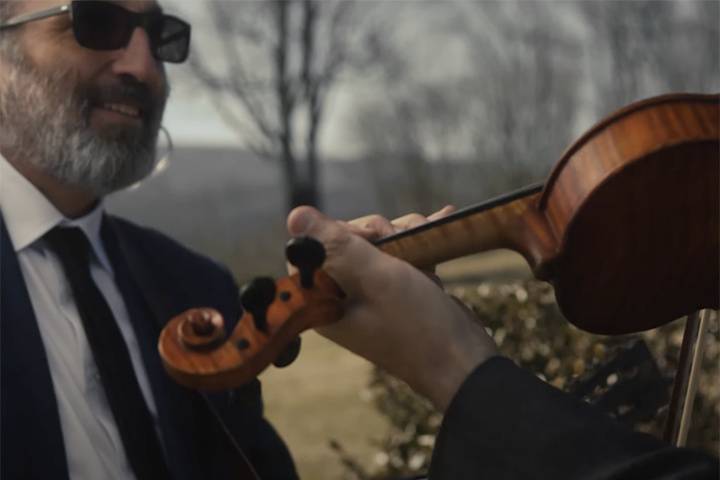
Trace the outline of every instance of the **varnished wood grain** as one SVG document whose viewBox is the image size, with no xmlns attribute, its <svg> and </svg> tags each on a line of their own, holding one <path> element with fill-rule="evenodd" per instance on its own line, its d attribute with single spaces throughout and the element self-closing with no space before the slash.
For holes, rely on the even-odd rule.
<svg viewBox="0 0 720 480">
<path fill-rule="evenodd" d="M 164 328 L 159 339 L 159 351 L 165 368 L 175 381 L 188 387 L 211 391 L 235 387 L 251 381 L 277 358 L 286 346 L 304 330 L 338 320 L 343 313 L 338 286 L 323 271 L 318 271 L 315 276 L 316 288 L 308 290 L 301 287 L 297 275 L 278 280 L 276 299 L 267 312 L 267 331 L 259 331 L 256 327 L 251 314 L 246 312 L 226 341 L 214 349 L 196 349 L 185 341 L 183 325 L 188 322 L 197 309 L 190 310 L 172 319 Z M 219 315 L 214 309 L 201 309 L 213 315 Z M 238 348 L 241 341 L 246 348 Z"/>
<path fill-rule="evenodd" d="M 482 209 L 473 213 L 460 212 L 448 221 L 433 223 L 431 228 L 419 228 L 383 241 L 377 245 L 384 252 L 404 260 L 420 268 L 427 268 L 446 261 L 482 251 L 504 248 L 518 250 L 527 258 L 530 263 L 534 263 L 535 252 L 523 251 L 526 245 L 540 245 L 541 247 L 552 248 L 553 240 L 543 237 L 532 243 L 526 240 L 525 236 L 529 231 L 526 225 L 533 222 L 540 193 L 532 193 L 489 209 Z M 532 231 L 544 233 L 546 229 L 540 228 Z"/>
<path fill-rule="evenodd" d="M 659 97 L 630 105 L 600 122 L 568 149 L 551 173 L 542 192 L 469 215 L 458 215 L 452 221 L 419 229 L 382 244 L 381 249 L 422 268 L 470 253 L 508 247 L 524 255 L 537 277 L 554 283 L 560 308 L 571 323 L 594 333 L 619 334 L 649 329 L 701 308 L 718 308 L 718 232 L 720 125 L 719 96 L 680 94 Z"/>
</svg>

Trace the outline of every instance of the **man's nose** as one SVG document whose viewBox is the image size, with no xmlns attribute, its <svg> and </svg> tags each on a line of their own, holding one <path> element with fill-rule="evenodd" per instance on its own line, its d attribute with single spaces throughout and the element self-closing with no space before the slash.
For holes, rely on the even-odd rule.
<svg viewBox="0 0 720 480">
<path fill-rule="evenodd" d="M 157 92 L 161 90 L 164 79 L 164 70 L 162 64 L 154 58 L 151 49 L 150 40 L 145 30 L 139 27 L 134 30 L 128 43 L 122 53 L 113 63 L 112 69 L 114 74 L 119 75 L 130 75 L 140 82 L 146 84 Z"/>
</svg>

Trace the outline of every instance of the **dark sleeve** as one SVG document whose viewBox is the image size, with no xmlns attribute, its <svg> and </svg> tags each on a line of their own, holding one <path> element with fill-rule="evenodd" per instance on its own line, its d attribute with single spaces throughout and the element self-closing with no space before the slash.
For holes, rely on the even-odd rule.
<svg viewBox="0 0 720 480">
<path fill-rule="evenodd" d="M 480 365 L 466 380 L 448 407 L 435 447 L 430 472 L 430 480 L 499 479 L 578 479 L 589 480 L 612 479 L 719 479 L 718 460 L 709 455 L 692 450 L 671 447 L 649 435 L 632 431 L 591 406 L 550 386 L 505 358 L 495 357 Z"/>
</svg>

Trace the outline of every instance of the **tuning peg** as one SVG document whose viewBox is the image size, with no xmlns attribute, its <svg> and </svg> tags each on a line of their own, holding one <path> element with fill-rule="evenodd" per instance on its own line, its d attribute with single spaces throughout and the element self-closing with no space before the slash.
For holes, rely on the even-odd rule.
<svg viewBox="0 0 720 480">
<path fill-rule="evenodd" d="M 254 279 L 248 284 L 243 287 L 240 294 L 241 303 L 244 309 L 252 314 L 256 328 L 263 332 L 267 332 L 267 320 L 266 315 L 268 307 L 273 303 L 276 293 L 276 287 L 275 282 L 272 278 L 266 277 L 259 277 Z"/>
<path fill-rule="evenodd" d="M 322 244 L 318 241 L 310 237 L 305 236 L 291 239 L 286 246 L 286 257 L 289 263 L 298 268 L 302 287 L 308 289 L 313 287 L 314 273 L 321 267 L 325 260 L 326 256 L 325 250 Z"/>
<path fill-rule="evenodd" d="M 273 361 L 273 365 L 280 368 L 285 367 L 291 364 L 298 356 L 300 351 L 301 345 L 301 337 L 297 337 L 290 343 L 289 343 L 282 353 Z"/>
</svg>

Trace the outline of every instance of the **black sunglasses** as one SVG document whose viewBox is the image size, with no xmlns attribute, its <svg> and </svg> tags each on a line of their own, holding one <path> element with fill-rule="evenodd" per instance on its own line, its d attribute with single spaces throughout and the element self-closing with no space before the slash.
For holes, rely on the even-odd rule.
<svg viewBox="0 0 720 480">
<path fill-rule="evenodd" d="M 112 50 L 126 47 L 136 27 L 142 27 L 147 33 L 150 40 L 151 50 L 157 60 L 174 63 L 180 63 L 186 60 L 189 50 L 191 26 L 177 17 L 163 14 L 160 10 L 139 13 L 128 10 L 118 5 L 104 1 L 86 0 L 76 0 L 67 5 L 21 15 L 10 19 L 0 25 L 1 30 L 21 25 L 33 21 L 68 13 L 72 21 L 74 35 L 79 45 L 94 50 Z"/>
</svg>

